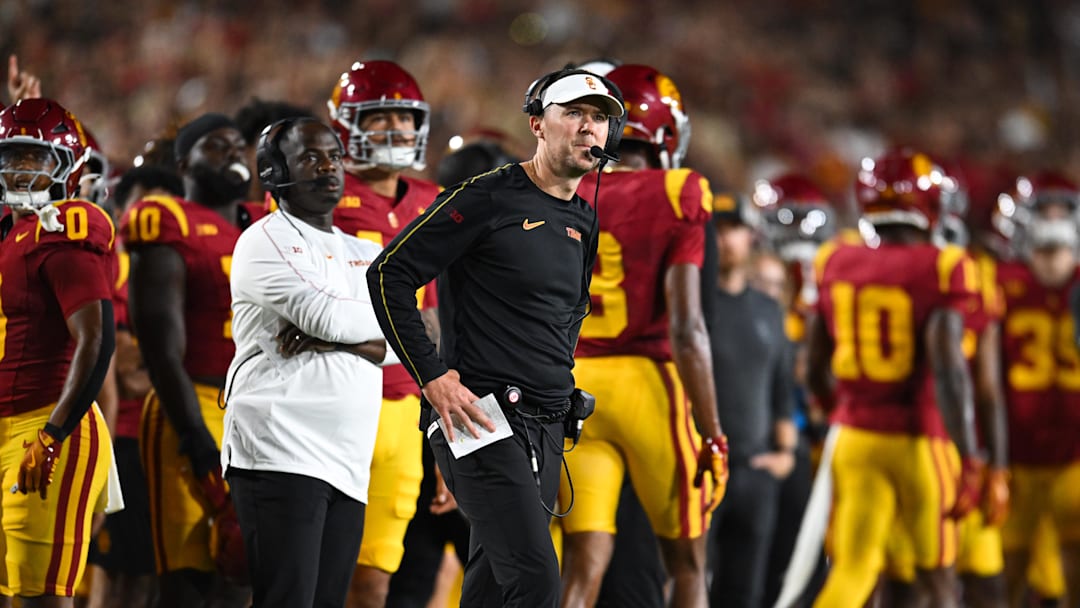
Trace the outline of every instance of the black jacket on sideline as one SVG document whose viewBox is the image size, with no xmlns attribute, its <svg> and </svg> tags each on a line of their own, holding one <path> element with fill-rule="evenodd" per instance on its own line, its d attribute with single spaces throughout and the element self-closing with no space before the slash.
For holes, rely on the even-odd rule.
<svg viewBox="0 0 1080 608">
<path fill-rule="evenodd" d="M 521 387 L 527 404 L 555 411 L 563 409 L 573 388 L 573 351 L 589 300 L 588 290 L 598 241 L 597 214 L 579 195 L 568 202 L 548 195 L 534 185 L 519 164 L 513 164 L 473 178 L 443 191 L 424 214 L 405 227 L 374 262 L 367 274 L 376 313 L 389 345 L 397 352 L 404 366 L 421 386 L 452 368 L 460 372 L 462 383 L 479 396 L 494 392 L 498 395 L 507 384 Z M 415 290 L 439 276 L 440 320 L 443 342 L 441 359 L 428 337 L 416 306 Z"/>
</svg>

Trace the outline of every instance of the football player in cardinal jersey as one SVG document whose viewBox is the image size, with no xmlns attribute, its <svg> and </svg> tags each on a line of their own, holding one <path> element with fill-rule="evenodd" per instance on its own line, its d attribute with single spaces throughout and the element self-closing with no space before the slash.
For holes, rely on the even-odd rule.
<svg viewBox="0 0 1080 608">
<path fill-rule="evenodd" d="M 1080 239 L 1076 219 L 1080 204 L 1080 192 L 1074 182 L 1057 173 L 1047 172 L 1017 178 L 1014 195 L 1000 201 L 1001 212 L 1014 221 L 1016 242 L 1023 261 L 1000 265 L 997 278 L 1005 297 L 1006 311 L 1002 324 L 1003 365 L 1006 388 L 1011 469 L 1012 506 L 1002 531 L 1006 571 L 1013 606 L 1023 605 L 1025 573 L 1033 550 L 1032 544 L 1041 521 L 1048 517 L 1057 533 L 1063 558 L 1067 594 L 1074 597 L 1080 592 L 1080 455 L 1076 438 L 1080 433 L 1080 357 L 1074 339 L 1074 322 L 1068 306 L 1070 294 L 1080 283 L 1077 267 Z"/>
<path fill-rule="evenodd" d="M 939 248 L 930 242 L 942 210 L 943 171 L 925 155 L 899 148 L 876 160 L 863 160 L 855 191 L 864 219 L 874 225 L 881 243 L 876 248 L 833 241 L 819 250 L 814 266 L 818 284 L 818 314 L 812 319 L 808 339 L 808 383 L 816 398 L 832 411 L 833 424 L 839 425 L 831 465 L 834 480 L 831 531 L 832 568 L 815 607 L 862 606 L 872 591 L 884 563 L 886 545 L 895 519 L 910 533 L 917 567 L 916 592 L 935 606 L 957 606 L 950 567 L 955 559 L 955 531 L 952 518 L 972 510 L 981 490 L 983 463 L 976 455 L 971 380 L 962 349 L 964 318 L 976 296 L 973 262 L 960 247 Z"/>
<path fill-rule="evenodd" d="M 385 245 L 405 226 L 424 211 L 440 192 L 437 184 L 401 174 L 405 169 L 424 169 L 431 111 L 412 75 L 391 61 L 358 61 L 342 74 L 328 101 L 330 122 L 346 147 L 344 195 L 334 213 L 334 224 L 348 234 Z M 371 470 L 371 478 L 362 545 L 350 593 L 350 606 L 381 606 L 385 603 L 391 576 L 398 569 L 404 552 L 403 539 L 415 511 L 422 475 L 422 435 L 416 431 L 419 421 L 420 390 L 401 364 L 383 368 L 383 405 Z M 434 285 L 428 285 L 418 297 L 429 332 L 437 332 Z"/>
<path fill-rule="evenodd" d="M 819 247 L 837 234 L 837 219 L 834 205 L 817 185 L 804 175 L 797 173 L 785 173 L 774 178 L 757 182 L 750 197 L 762 219 L 762 233 L 768 245 L 787 265 L 792 288 L 790 301 L 785 303 L 789 312 L 787 332 L 790 340 L 801 343 L 805 336 L 805 323 L 817 300 L 816 285 L 813 279 L 813 260 Z"/>
<path fill-rule="evenodd" d="M 0 382 L 4 389 L 0 409 L 4 422 L 0 438 L 0 473 L 4 482 L 0 508 L 4 536 L 0 548 L 0 595 L 32 598 L 35 606 L 73 606 L 72 596 L 85 570 L 92 512 L 104 506 L 106 480 L 112 457 L 106 424 L 94 400 L 102 385 L 115 344 L 112 302 L 114 226 L 105 211 L 86 201 L 74 199 L 87 157 L 85 133 L 77 119 L 52 99 L 38 98 L 22 100 L 0 113 L 0 194 L 7 213 L 0 221 Z"/>
<path fill-rule="evenodd" d="M 601 233 L 591 290 L 592 312 L 583 322 L 575 359 L 576 385 L 596 395 L 597 410 L 585 424 L 579 446 L 565 456 L 569 474 L 562 479 L 559 504 L 571 505 L 571 479 L 574 507 L 564 519 L 563 606 L 593 606 L 613 548 L 617 504 L 624 475 L 629 475 L 658 538 L 668 571 L 674 581 L 673 606 L 705 606 L 705 541 L 711 512 L 721 501 L 727 481 L 726 443 L 717 414 L 709 341 L 701 310 L 700 271 L 704 256 L 705 224 L 710 219 L 712 196 L 706 177 L 680 166 L 689 144 L 689 123 L 679 91 L 666 75 L 644 65 L 621 65 L 607 75 L 624 92 L 628 116 L 616 168 L 603 176 L 603 196 L 596 201 Z M 577 193 L 592 200 L 601 176 L 592 172 L 583 178 Z"/>
<path fill-rule="evenodd" d="M 975 264 L 979 297 L 971 314 L 966 317 L 964 350 L 971 363 L 975 397 L 978 437 L 989 458 L 981 505 L 959 523 L 960 533 L 956 569 L 962 580 L 963 601 L 973 608 L 993 608 L 1007 604 L 1000 529 L 1008 514 L 1009 505 L 1008 444 L 1004 389 L 1002 381 L 1000 323 L 1005 304 L 997 278 L 997 267 L 1007 255 L 1007 237 L 996 227 L 998 198 L 1010 181 L 1003 169 L 966 165 L 957 168 L 957 178 L 966 194 L 965 225 L 970 236 L 968 250 Z"/>
<path fill-rule="evenodd" d="M 139 438 L 143 405 L 151 384 L 131 328 L 127 306 L 130 257 L 117 241 L 117 273 L 113 298 L 116 326 L 116 343 L 115 368 L 118 402 L 113 435 L 113 447 L 125 505 L 124 510 L 107 515 L 103 533 L 97 537 L 96 546 L 101 564 L 108 576 L 106 606 L 146 606 L 156 594 L 157 578 L 155 569 L 150 510 L 145 473 L 142 466 Z M 125 172 L 111 194 L 114 217 L 121 216 L 128 207 L 150 194 L 182 196 L 183 187 L 179 176 L 165 168 L 145 164 Z M 93 592 L 95 596 L 99 591 L 95 577 Z"/>
<path fill-rule="evenodd" d="M 979 444 L 989 457 L 980 507 L 958 522 L 959 542 L 957 549 L 956 570 L 963 582 L 961 589 L 964 604 L 976 608 L 1003 608 L 1007 603 L 1000 529 L 1008 513 L 1009 496 L 1005 400 L 1001 376 L 1000 347 L 1000 323 L 1004 303 L 996 277 L 1000 254 L 1007 256 L 1008 240 L 996 227 L 998 194 L 1008 189 L 1011 181 L 1001 170 L 957 163 L 946 169 L 950 183 L 949 194 L 954 203 L 947 206 L 958 229 L 951 234 L 962 237 L 974 262 L 978 297 L 965 317 L 964 352 L 970 364 L 975 394 L 975 409 Z M 895 602 L 901 602 L 916 580 L 915 557 L 911 541 L 901 522 L 897 522 L 889 546 L 885 573 Z"/>
<path fill-rule="evenodd" d="M 216 572 L 228 564 L 215 564 L 211 544 L 211 519 L 231 508 L 221 471 L 219 451 L 225 411 L 219 406 L 219 394 L 235 350 L 231 329 L 231 299 L 229 279 L 233 248 L 242 230 L 263 213 L 261 204 L 244 203 L 251 174 L 246 162 L 246 143 L 234 122 L 222 114 L 206 114 L 186 124 L 177 134 L 175 149 L 184 186 L 185 198 L 153 194 L 134 204 L 122 217 L 120 233 L 131 260 L 128 288 L 130 320 L 154 388 L 145 405 L 140 431 L 143 467 L 147 477 L 156 562 L 163 606 L 197 606 L 212 593 Z M 225 602 L 242 604 L 247 601 L 247 591 L 236 584 L 224 587 Z"/>
<path fill-rule="evenodd" d="M 862 243 L 861 237 L 853 230 L 839 230 L 836 205 L 812 179 L 799 172 L 786 172 L 769 179 L 758 180 L 754 185 L 749 198 L 761 219 L 760 228 L 765 245 L 774 252 L 782 262 L 789 287 L 782 302 L 786 311 L 785 332 L 793 347 L 796 416 L 800 448 L 795 451 L 796 465 L 789 477 L 784 480 L 773 548 L 770 554 L 766 601 L 770 605 L 779 593 L 794 546 L 809 495 L 813 473 L 812 452 L 819 452 L 825 436 L 827 416 L 805 395 L 806 329 L 818 298 L 813 273 L 813 261 L 818 249 L 831 239 L 837 238 L 847 242 Z M 821 554 L 818 581 L 824 578 L 825 560 Z"/>
</svg>

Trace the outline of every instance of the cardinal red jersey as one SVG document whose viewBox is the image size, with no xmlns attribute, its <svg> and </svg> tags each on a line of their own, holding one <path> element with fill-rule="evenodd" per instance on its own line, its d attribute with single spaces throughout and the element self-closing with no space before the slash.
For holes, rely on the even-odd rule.
<svg viewBox="0 0 1080 608">
<path fill-rule="evenodd" d="M 431 182 L 403 176 L 398 178 L 398 197 L 387 197 L 373 190 L 367 182 L 350 174 L 346 174 L 343 196 L 335 210 L 333 218 L 334 225 L 349 234 L 384 245 L 392 240 L 404 226 L 423 213 L 438 195 L 440 188 Z M 383 367 L 383 398 L 389 400 L 397 400 L 409 395 L 420 395 L 419 387 L 402 365 Z M 418 304 L 421 309 L 437 307 L 436 290 L 433 282 L 418 293 Z"/>
<path fill-rule="evenodd" d="M 602 175 L 597 213 L 600 229 L 598 248 L 590 292 L 592 309 L 582 324 L 576 356 L 637 355 L 665 361 L 671 360 L 667 307 L 664 290 L 665 273 L 673 265 L 692 264 L 700 268 L 703 262 L 705 227 L 712 213 L 712 194 L 706 177 L 689 169 L 666 170 L 616 171 Z M 590 173 L 582 179 L 577 193 L 587 200 L 593 201 L 598 174 Z"/>
<path fill-rule="evenodd" d="M 1042 287 L 1035 279 L 1028 267 L 1021 263 L 1006 263 L 998 268 L 998 280 L 1004 293 L 1006 310 L 1002 325 L 1002 364 L 1005 376 L 1010 458 L 1013 463 L 1034 466 L 1067 464 L 1076 458 L 1080 434 L 1080 360 L 1074 340 L 1074 323 L 1068 307 L 1068 291 L 1078 282 L 1075 276 L 1067 285 L 1057 288 Z"/>
<path fill-rule="evenodd" d="M 834 422 L 872 431 L 947 437 L 936 403 L 932 376 L 924 350 L 922 337 L 932 310 L 951 307 L 966 316 L 974 311 L 977 285 L 973 262 L 962 249 L 952 246 L 940 249 L 932 245 L 907 245 L 883 244 L 877 248 L 833 242 L 823 245 L 815 262 L 819 286 L 819 308 L 834 343 L 831 365 L 836 382 L 837 409 L 833 414 Z"/>
<path fill-rule="evenodd" d="M 9 416 L 41 408 L 57 401 L 65 381 L 75 345 L 65 319 L 88 303 L 112 298 L 114 263 L 112 259 L 115 233 L 112 221 L 101 208 L 81 199 L 55 203 L 63 229 L 57 233 L 44 230 L 36 216 L 6 216 L 0 225 L 8 229 L 0 245 L 0 388 L 0 416 Z"/>
<path fill-rule="evenodd" d="M 126 249 L 133 252 L 144 246 L 162 245 L 174 249 L 182 258 L 186 269 L 184 313 L 186 346 L 183 366 L 189 375 L 203 377 L 225 377 L 235 351 L 231 328 L 231 295 L 229 281 L 234 246 L 243 229 L 265 213 L 261 204 L 244 204 L 240 209 L 241 218 L 234 223 L 228 221 L 213 209 L 173 196 L 150 196 L 134 204 L 121 218 L 120 235 Z"/>
<path fill-rule="evenodd" d="M 1005 305 L 1004 296 L 997 278 L 998 262 L 991 256 L 981 252 L 972 255 L 977 278 L 978 296 L 976 300 L 977 305 L 973 312 L 965 317 L 965 327 L 977 335 L 983 331 L 990 323 L 1000 321 L 1004 314 Z"/>
<path fill-rule="evenodd" d="M 130 256 L 124 251 L 118 251 L 114 258 L 116 262 L 116 272 L 114 285 L 113 300 L 114 313 L 117 330 L 131 331 L 130 322 L 128 314 L 128 280 L 130 268 Z M 144 400 L 140 398 L 126 399 L 118 399 L 116 423 L 114 437 L 134 438 L 138 439 L 139 435 L 139 428 Z"/>
<path fill-rule="evenodd" d="M 399 180 L 399 193 L 402 188 L 401 184 L 404 183 L 404 192 L 398 201 L 393 206 L 392 212 L 400 225 L 399 229 L 424 213 L 442 190 L 442 188 L 433 182 L 402 176 Z"/>
<path fill-rule="evenodd" d="M 114 257 L 114 280 L 112 303 L 113 301 L 115 323 L 118 329 L 130 329 L 130 321 L 127 308 L 128 298 L 128 280 L 130 269 L 130 258 L 126 251 L 117 251 Z"/>
<path fill-rule="evenodd" d="M 346 173 L 342 197 L 334 211 L 333 223 L 345 233 L 382 244 L 386 243 L 395 236 L 403 225 L 395 216 L 392 222 L 391 217 L 394 206 L 394 200 L 377 193 L 363 180 Z"/>
<path fill-rule="evenodd" d="M 390 213 L 390 225 L 398 224 L 398 228 L 393 235 L 385 237 L 384 244 L 389 242 L 405 226 L 424 213 L 442 190 L 437 184 L 423 180 L 401 176 L 399 180 L 399 193 L 404 183 L 404 191 L 401 197 L 393 207 Z M 420 309 L 437 308 L 437 291 L 434 281 L 423 289 L 423 293 L 419 294 Z"/>
</svg>

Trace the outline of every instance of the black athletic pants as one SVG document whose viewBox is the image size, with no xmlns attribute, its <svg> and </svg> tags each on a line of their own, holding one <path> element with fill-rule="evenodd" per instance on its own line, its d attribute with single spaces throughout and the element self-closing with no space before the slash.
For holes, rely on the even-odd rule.
<svg viewBox="0 0 1080 608">
<path fill-rule="evenodd" d="M 113 446 L 125 506 L 123 510 L 106 515 L 104 530 L 109 538 L 105 551 L 101 551 L 96 537 L 92 540 L 88 562 L 103 567 L 110 576 L 121 574 L 132 576 L 155 575 L 155 562 L 148 489 L 140 458 L 138 438 L 119 437 L 114 439 Z"/>
<path fill-rule="evenodd" d="M 725 497 L 713 516 L 708 540 L 712 577 L 709 596 L 710 606 L 730 608 L 758 608 L 762 605 L 769 557 L 778 509 L 780 482 L 767 471 L 752 468 L 744 464 L 732 466 Z"/>
<path fill-rule="evenodd" d="M 604 577 L 596 608 L 653 608 L 664 605 L 664 587 L 667 577 L 661 558 L 658 542 L 647 516 L 627 475 L 622 486 L 616 518 L 617 531 L 613 555 Z"/>
<path fill-rule="evenodd" d="M 556 500 L 561 469 L 564 432 L 563 422 L 540 423 L 509 412 L 508 417 L 514 432 L 513 436 L 484 447 L 459 459 L 454 458 L 441 431 L 436 429 L 429 439 L 437 462 L 447 484 L 470 523 L 470 555 L 465 570 L 461 608 L 505 607 L 510 608 L 557 608 L 560 600 L 560 572 L 549 529 L 551 516 L 545 508 L 552 509 Z M 530 443 L 536 456 L 540 483 L 539 488 L 531 466 Z"/>
<path fill-rule="evenodd" d="M 253 608 L 339 608 L 344 605 L 359 551 L 362 536 L 365 504 L 347 496 L 324 481 L 303 475 L 275 472 L 245 470 L 229 467 L 227 476 L 242 533 L 252 578 Z"/>
<path fill-rule="evenodd" d="M 435 492 L 434 456 L 428 442 L 423 442 L 422 455 L 424 471 L 416 513 L 409 525 L 404 540 L 404 554 L 399 569 L 392 576 L 385 608 L 425 608 L 431 599 L 447 543 L 453 543 L 462 565 L 468 562 L 469 524 L 459 510 L 439 515 L 431 513 L 430 508 Z"/>
<path fill-rule="evenodd" d="M 813 473 L 809 452 L 809 440 L 804 436 L 796 453 L 795 466 L 790 476 L 781 483 L 776 527 L 768 567 L 764 605 L 773 606 L 782 589 L 783 579 L 790 562 L 812 486 Z M 826 563 L 822 552 L 815 572 L 804 593 L 803 598 L 813 598 L 823 585 L 826 574 Z"/>
</svg>

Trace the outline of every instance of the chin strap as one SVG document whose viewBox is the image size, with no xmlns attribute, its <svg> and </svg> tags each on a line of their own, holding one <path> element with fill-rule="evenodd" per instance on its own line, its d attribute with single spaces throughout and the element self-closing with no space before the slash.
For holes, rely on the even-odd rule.
<svg viewBox="0 0 1080 608">
<path fill-rule="evenodd" d="M 60 232 L 64 230 L 64 225 L 58 220 L 59 214 L 59 209 L 55 206 L 50 204 L 42 207 L 32 207 L 30 208 L 38 217 L 44 230 L 51 232 Z"/>
<path fill-rule="evenodd" d="M 33 212 L 39 219 L 43 228 L 49 232 L 60 232 L 65 229 L 58 219 L 59 215 L 59 209 L 51 203 L 49 191 L 19 192 L 8 191 L 4 196 L 4 202 L 17 210 Z"/>
</svg>

